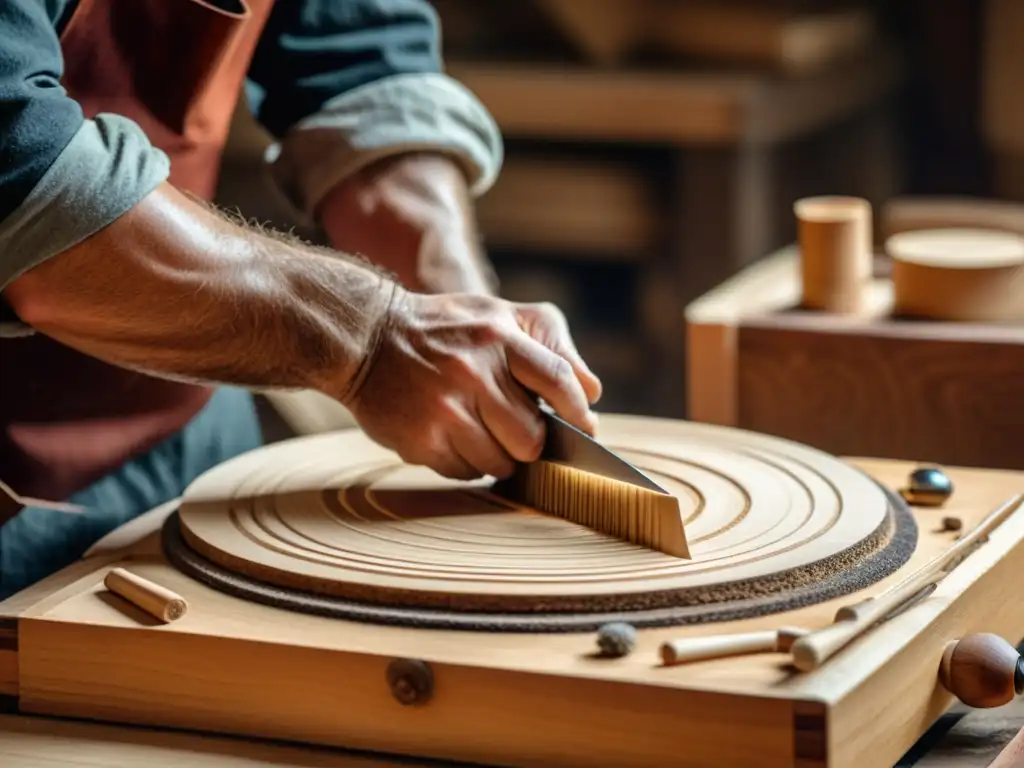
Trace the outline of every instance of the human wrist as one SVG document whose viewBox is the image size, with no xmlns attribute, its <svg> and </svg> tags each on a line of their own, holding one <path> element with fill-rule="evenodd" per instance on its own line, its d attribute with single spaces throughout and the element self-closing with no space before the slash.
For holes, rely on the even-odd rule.
<svg viewBox="0 0 1024 768">
<path fill-rule="evenodd" d="M 404 310 L 406 293 L 400 284 L 392 280 L 381 280 L 363 305 L 365 309 L 360 332 L 352 338 L 347 353 L 337 356 L 338 366 L 329 370 L 327 379 L 316 384 L 316 388 L 351 409 L 365 382 L 377 361 L 380 350 L 397 319 Z"/>
<path fill-rule="evenodd" d="M 341 181 L 323 198 L 316 216 L 332 245 L 339 250 L 359 253 L 396 276 L 405 288 L 418 292 L 431 293 L 452 292 L 494 295 L 498 289 L 495 273 L 482 248 L 467 178 L 459 163 L 443 154 L 423 152 L 398 155 L 382 160 Z"/>
</svg>

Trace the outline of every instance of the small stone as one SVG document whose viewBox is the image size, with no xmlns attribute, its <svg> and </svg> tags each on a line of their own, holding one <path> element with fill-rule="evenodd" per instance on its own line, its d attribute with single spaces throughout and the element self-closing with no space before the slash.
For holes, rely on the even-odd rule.
<svg viewBox="0 0 1024 768">
<path fill-rule="evenodd" d="M 636 646 L 637 638 L 637 630 L 631 625 L 624 622 L 613 622 L 604 625 L 599 629 L 597 643 L 602 655 L 609 657 L 623 657 L 632 652 Z"/>
<path fill-rule="evenodd" d="M 943 517 L 942 523 L 944 531 L 956 532 L 962 530 L 962 521 L 960 518 L 952 516 Z"/>
</svg>

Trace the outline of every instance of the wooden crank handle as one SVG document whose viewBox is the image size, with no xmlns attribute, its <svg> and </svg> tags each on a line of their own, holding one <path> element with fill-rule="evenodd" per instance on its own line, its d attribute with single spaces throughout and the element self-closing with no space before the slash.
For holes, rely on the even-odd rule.
<svg viewBox="0 0 1024 768">
<path fill-rule="evenodd" d="M 997 635 L 986 633 L 969 635 L 957 641 L 951 642 L 945 649 L 940 666 L 939 679 L 944 688 L 968 706 L 979 708 L 994 708 L 1009 703 L 1018 695 L 1024 694 L 1024 658 L 1010 643 Z"/>
</svg>

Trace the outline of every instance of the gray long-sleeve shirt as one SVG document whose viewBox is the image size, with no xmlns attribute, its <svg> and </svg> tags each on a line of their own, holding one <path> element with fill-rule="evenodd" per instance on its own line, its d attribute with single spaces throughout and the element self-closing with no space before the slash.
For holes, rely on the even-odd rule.
<svg viewBox="0 0 1024 768">
<path fill-rule="evenodd" d="M 261 38 L 248 73 L 247 88 L 255 117 L 277 140 L 266 160 L 282 190 L 295 206 L 308 214 L 334 184 L 365 165 L 384 156 L 412 150 L 443 150 L 458 159 L 469 175 L 474 192 L 480 194 L 492 184 L 502 164 L 502 139 L 488 112 L 468 90 L 443 74 L 437 16 L 427 0 L 278 0 Z M 170 163 L 135 123 L 121 116 L 106 113 L 89 120 L 59 84 L 63 69 L 59 37 L 78 0 L 1 0 L 0 5 L 0 292 L 23 272 L 70 247 L 117 219 L 168 177 Z M 32 332 L 0 304 L 0 337 Z"/>
</svg>

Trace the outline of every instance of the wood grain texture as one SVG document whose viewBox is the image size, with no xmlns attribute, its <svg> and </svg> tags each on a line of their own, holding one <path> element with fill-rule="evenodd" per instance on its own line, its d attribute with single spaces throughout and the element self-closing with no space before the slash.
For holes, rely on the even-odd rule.
<svg viewBox="0 0 1024 768">
<path fill-rule="evenodd" d="M 752 429 L 790 437 L 835 453 L 946 461 L 975 466 L 1024 467 L 1024 446 L 1012 436 L 1024 417 L 1018 405 L 1024 395 L 1024 324 L 1010 322 L 1000 323 L 916 321 L 893 318 L 894 288 L 889 276 L 891 261 L 880 256 L 862 313 L 850 316 L 800 311 L 800 249 L 793 246 L 775 252 L 700 298 L 686 308 L 688 416 L 693 420 Z M 919 227 L 982 228 L 1024 233 L 1024 206 L 986 200 L 950 198 L 895 198 L 882 207 L 880 230 L 885 237 Z"/>
<path fill-rule="evenodd" d="M 184 495 L 180 513 L 182 535 L 191 548 L 220 566 L 266 583 L 369 603 L 483 612 L 590 612 L 709 605 L 776 594 L 828 578 L 826 563 L 852 570 L 878 547 L 852 552 L 892 525 L 890 500 L 876 483 L 832 456 L 779 439 L 686 422 L 605 414 L 597 430 L 598 439 L 667 490 L 677 535 L 684 526 L 686 559 L 602 531 L 489 493 L 490 478 L 468 483 L 447 480 L 424 468 L 410 466 L 357 431 L 306 437 L 266 447 L 223 464 L 197 479 Z"/>
<path fill-rule="evenodd" d="M 19 692 L 21 711 L 278 738 L 496 765 L 593 765 L 597 754 L 604 766 L 727 765 L 763 767 L 892 765 L 952 701 L 937 683 L 942 653 L 948 641 L 983 628 L 1006 637 L 1024 635 L 1024 604 L 1014 599 L 1024 561 L 1024 519 L 1013 520 L 942 583 L 934 595 L 851 645 L 822 669 L 808 675 L 797 674 L 773 654 L 666 668 L 657 663 L 659 647 L 669 638 L 706 635 L 708 627 L 642 630 L 632 655 L 611 661 L 595 658 L 593 634 L 515 636 L 380 627 L 279 611 L 227 597 L 174 572 L 143 540 L 125 555 L 133 570 L 182 594 L 190 604 L 189 614 L 171 625 L 154 626 L 100 598 L 105 571 L 126 561 L 97 557 L 86 563 L 92 571 L 59 574 L 33 597 L 0 604 L 0 615 L 19 618 Z M 957 490 L 946 509 L 972 527 L 1007 495 L 1024 487 L 1024 474 L 948 468 Z M 425 706 L 404 707 L 391 697 L 384 672 L 394 658 L 420 658 L 432 666 L 437 688 Z M 817 627 L 829 624 L 840 600 L 769 619 L 723 622 L 714 631 L 747 632 L 783 625 Z M 931 510 L 918 512 L 923 536 L 907 571 L 914 570 L 951 544 L 950 536 L 927 526 Z M 892 488 L 902 482 L 914 463 L 862 459 L 849 462 Z M 862 595 L 867 596 L 901 579 L 899 572 Z"/>
<path fill-rule="evenodd" d="M 117 726 L 61 719 L 0 714 L 0 763 L 6 768 L 135 768 L 141 765 L 154 765 L 163 768 L 358 768 L 399 768 L 405 765 L 425 768 L 450 764 L 427 760 L 369 755 L 333 749 L 282 744 L 256 739 L 241 739 L 146 728 Z M 992 763 L 998 757 L 1004 760 L 1012 756 L 1020 760 L 1024 737 L 1014 735 L 1024 724 L 1024 698 L 1018 704 L 996 711 L 981 711 L 968 714 L 943 739 L 914 762 L 899 764 L 916 768 L 1018 768 L 1014 762 Z M 809 705 L 801 708 L 796 736 L 798 754 L 821 754 L 819 734 L 824 716 L 822 708 Z"/>
<path fill-rule="evenodd" d="M 837 611 L 833 625 L 796 639 L 791 649 L 795 666 L 804 671 L 817 669 L 856 639 L 880 624 L 887 617 L 913 603 L 923 594 L 928 594 L 967 557 L 999 530 L 1003 524 L 1019 511 L 1024 503 L 1024 493 L 1018 493 L 998 507 L 971 531 L 960 537 L 945 553 L 889 590 L 841 608 Z M 950 645 L 957 651 L 945 654 L 940 678 L 947 690 L 972 706 L 994 706 L 993 697 L 1005 697 L 1001 704 L 1012 699 L 1018 655 L 1013 647 L 999 636 L 976 634 Z M 996 659 L 977 653 L 971 654 L 969 649 L 976 649 L 980 646 L 996 655 Z M 1006 653 L 1001 658 L 996 654 L 999 649 Z"/>
<path fill-rule="evenodd" d="M 654 491 L 628 483 L 585 472 L 567 464 L 542 460 L 523 465 L 515 479 L 519 491 L 512 496 L 537 510 L 558 517 L 613 538 L 632 543 L 678 558 L 690 559 L 691 555 L 678 501 L 675 496 Z"/>
<path fill-rule="evenodd" d="M 829 452 L 890 457 L 942 463 L 1003 468 L 1024 468 L 1024 407 L 1024 327 L 998 330 L 983 326 L 918 324 L 842 323 L 809 314 L 792 313 L 744 320 L 739 327 L 737 349 L 737 423 L 745 428 L 810 444 Z"/>
<path fill-rule="evenodd" d="M 429 766 L 435 763 L 357 754 L 349 752 L 284 745 L 260 740 L 242 740 L 186 733 L 115 726 L 48 718 L 0 715 L 0 764 L 7 768 L 137 768 L 148 765 L 156 768 L 332 768 L 398 768 L 411 765 Z"/>
<path fill-rule="evenodd" d="M 944 687 L 956 696 L 961 702 L 976 708 L 996 708 L 1012 702 L 1017 694 L 1018 669 L 1021 662 L 1021 654 L 1001 637 L 979 632 L 949 645 L 945 654 L 940 672 L 940 679 Z"/>
</svg>

